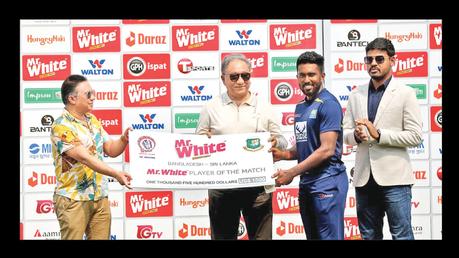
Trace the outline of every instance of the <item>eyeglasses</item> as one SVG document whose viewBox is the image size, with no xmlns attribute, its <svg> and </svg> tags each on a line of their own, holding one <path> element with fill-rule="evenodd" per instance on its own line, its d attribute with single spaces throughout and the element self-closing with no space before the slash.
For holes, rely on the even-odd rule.
<svg viewBox="0 0 459 258">
<path fill-rule="evenodd" d="M 384 63 L 385 59 L 385 57 L 381 55 L 379 55 L 374 57 L 372 56 L 366 56 L 364 57 L 364 61 L 366 64 L 370 64 L 373 62 L 373 58 L 375 60 L 377 64 L 381 64 Z"/>
<path fill-rule="evenodd" d="M 89 90 L 91 91 L 84 92 L 83 95 L 88 99 L 90 99 L 93 95 L 94 97 L 96 93 L 95 90 Z M 77 94 L 73 94 L 71 95 L 77 96 Z"/>
<path fill-rule="evenodd" d="M 233 82 L 237 82 L 239 79 L 239 77 L 243 77 L 242 78 L 245 82 L 249 80 L 251 78 L 251 74 L 249 73 L 245 73 L 237 74 L 239 73 L 235 73 L 233 74 L 229 74 L 229 79 Z"/>
</svg>

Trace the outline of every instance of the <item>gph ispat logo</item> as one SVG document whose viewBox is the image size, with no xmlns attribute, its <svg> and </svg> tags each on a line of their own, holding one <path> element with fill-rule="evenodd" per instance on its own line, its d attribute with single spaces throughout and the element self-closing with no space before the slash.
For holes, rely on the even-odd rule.
<svg viewBox="0 0 459 258">
<path fill-rule="evenodd" d="M 54 209 L 53 202 L 50 200 L 37 200 L 36 213 L 39 214 L 46 214 L 51 212 L 54 213 Z"/>
<path fill-rule="evenodd" d="M 158 231 L 154 231 L 152 225 L 137 225 L 137 238 L 140 239 L 159 239 L 162 237 L 163 233 L 163 232 Z"/>
<path fill-rule="evenodd" d="M 431 131 L 434 132 L 441 132 L 442 130 L 442 106 L 432 106 L 430 107 L 431 117 Z"/>
<path fill-rule="evenodd" d="M 185 223 L 182 223 L 182 228 L 179 230 L 178 235 L 180 238 L 184 239 L 190 237 L 201 237 L 210 236 L 211 234 L 210 228 L 208 227 L 199 227 L 196 225 L 189 225 Z"/>
</svg>

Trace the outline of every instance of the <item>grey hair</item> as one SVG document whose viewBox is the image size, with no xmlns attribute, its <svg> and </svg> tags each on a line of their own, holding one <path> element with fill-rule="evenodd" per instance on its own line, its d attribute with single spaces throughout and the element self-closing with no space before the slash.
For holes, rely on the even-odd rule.
<svg viewBox="0 0 459 258">
<path fill-rule="evenodd" d="M 225 56 L 222 62 L 221 67 L 221 72 L 224 74 L 229 63 L 233 61 L 234 60 L 240 60 L 246 63 L 251 71 L 251 68 L 252 70 L 250 61 L 247 59 L 245 55 L 241 54 L 230 54 L 226 56 Z"/>
</svg>

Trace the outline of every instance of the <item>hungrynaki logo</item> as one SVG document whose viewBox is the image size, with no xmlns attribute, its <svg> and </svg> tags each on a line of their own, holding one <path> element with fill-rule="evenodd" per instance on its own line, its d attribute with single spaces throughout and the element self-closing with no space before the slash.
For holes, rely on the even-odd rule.
<svg viewBox="0 0 459 258">
<path fill-rule="evenodd" d="M 137 238 L 140 239 L 161 239 L 163 232 L 158 231 L 154 231 L 152 225 L 137 225 Z"/>
<path fill-rule="evenodd" d="M 430 107 L 431 121 L 431 131 L 434 132 L 441 132 L 442 130 L 442 106 L 432 106 Z"/>
<path fill-rule="evenodd" d="M 267 52 L 244 52 L 240 54 L 244 54 L 251 63 L 251 67 L 253 70 L 251 77 L 267 77 L 268 75 L 268 64 L 267 60 L 268 56 Z M 222 53 L 221 57 L 223 61 L 224 57 L 233 53 Z"/>
<path fill-rule="evenodd" d="M 171 106 L 171 86 L 169 81 L 137 81 L 133 82 L 124 82 L 124 107 L 141 107 L 164 106 Z"/>
<path fill-rule="evenodd" d="M 184 239 L 189 237 L 204 236 L 210 236 L 211 234 L 210 228 L 208 227 L 199 227 L 196 225 L 192 225 L 194 224 L 189 225 L 185 223 L 182 223 L 182 228 L 179 230 L 178 235 L 180 238 Z"/>
<path fill-rule="evenodd" d="M 273 199 L 273 211 L 275 214 L 279 213 L 283 214 L 284 213 L 297 213 L 299 212 L 298 189 L 293 189 L 279 188 L 274 192 Z"/>
<path fill-rule="evenodd" d="M 430 48 L 433 49 L 441 49 L 442 47 L 442 24 L 430 24 L 429 26 L 430 44 Z"/>
<path fill-rule="evenodd" d="M 271 24 L 270 27 L 270 49 L 316 49 L 316 24 Z"/>
<path fill-rule="evenodd" d="M 428 55 L 425 51 L 423 52 L 400 52 L 396 53 L 395 58 L 395 64 L 392 68 L 395 77 L 424 77 L 428 76 Z"/>
<path fill-rule="evenodd" d="M 207 144 L 207 143 L 201 146 L 195 145 L 191 143 L 191 140 L 176 140 L 175 144 L 175 148 L 177 152 L 179 158 L 192 157 L 193 160 L 200 158 L 210 157 L 212 153 L 222 152 L 226 151 L 226 144 L 225 142 L 214 144 L 216 143 Z"/>
<path fill-rule="evenodd" d="M 304 99 L 304 95 L 300 88 L 299 88 L 297 80 L 293 79 L 276 79 L 270 81 L 271 104 L 296 104 Z"/>
<path fill-rule="evenodd" d="M 24 81 L 47 80 L 65 80 L 67 76 L 69 76 L 71 72 L 71 61 L 70 55 L 24 55 L 22 58 L 22 72 Z"/>
<path fill-rule="evenodd" d="M 54 209 L 53 202 L 52 200 L 37 200 L 36 212 L 37 214 L 41 214 L 54 213 Z"/>
<path fill-rule="evenodd" d="M 126 217 L 145 217 L 168 216 L 172 216 L 172 191 L 156 191 L 154 192 L 126 192 Z"/>
<path fill-rule="evenodd" d="M 187 207 L 190 206 L 194 209 L 206 206 L 207 204 L 208 206 L 208 198 L 206 198 L 203 200 L 188 200 L 185 198 L 180 198 L 179 201 L 179 206 Z"/>
<path fill-rule="evenodd" d="M 124 79 L 166 79 L 170 78 L 170 54 L 124 54 L 123 57 L 123 71 Z"/>
<path fill-rule="evenodd" d="M 73 27 L 72 31 L 73 45 L 73 52 L 120 52 L 120 28 L 116 26 L 111 27 Z"/>
<path fill-rule="evenodd" d="M 347 240 L 362 240 L 358 225 L 358 221 L 357 217 L 345 217 L 344 220 L 344 226 L 345 226 L 344 230 L 345 234 L 344 239 Z"/>
<path fill-rule="evenodd" d="M 107 110 L 109 109 L 105 110 L 92 110 L 91 112 L 101 123 L 101 124 L 106 132 L 111 135 L 119 135 L 123 133 L 122 128 L 122 114 L 121 110 L 117 109 L 113 109 Z"/>
<path fill-rule="evenodd" d="M 173 38 L 172 51 L 199 51 L 214 50 L 218 50 L 219 46 L 219 39 L 218 35 L 219 31 L 218 26 L 172 26 L 172 32 Z"/>
</svg>

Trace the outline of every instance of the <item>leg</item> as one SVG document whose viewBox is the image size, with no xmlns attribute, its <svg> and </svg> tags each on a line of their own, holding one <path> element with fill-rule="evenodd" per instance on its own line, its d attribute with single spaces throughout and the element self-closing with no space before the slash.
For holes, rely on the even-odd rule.
<svg viewBox="0 0 459 258">
<path fill-rule="evenodd" d="M 299 205 L 301 218 L 303 223 L 306 236 L 307 240 L 312 240 L 319 239 L 318 233 L 316 225 L 316 217 L 314 212 L 312 198 L 309 192 L 309 188 L 300 186 L 299 193 Z"/>
<path fill-rule="evenodd" d="M 87 202 L 83 201 L 79 202 L 60 195 L 54 194 L 53 198 L 56 215 L 59 222 L 61 235 L 61 240 L 82 240 L 87 225 L 89 221 L 89 214 Z"/>
<path fill-rule="evenodd" d="M 249 192 L 248 195 L 242 198 L 248 198 L 250 201 L 247 206 L 243 208 L 243 214 L 247 229 L 249 238 L 251 240 L 272 240 L 272 219 L 273 215 L 272 208 L 272 195 L 270 192 L 269 194 L 265 192 L 263 186 L 255 192 Z"/>
<path fill-rule="evenodd" d="M 346 173 L 340 173 L 340 174 L 322 179 L 318 180 L 311 184 L 311 191 L 313 198 L 313 207 L 315 211 L 317 219 L 316 218 L 316 223 L 318 230 L 319 239 L 324 240 L 344 240 L 344 214 L 345 202 L 348 188 L 347 175 Z"/>
<path fill-rule="evenodd" d="M 363 240 L 383 240 L 383 232 L 382 234 L 384 212 L 383 201 L 380 195 L 380 191 L 378 186 L 370 174 L 370 178 L 366 185 L 362 187 L 355 187 L 356 195 L 357 209 L 357 213 L 359 228 Z"/>
<path fill-rule="evenodd" d="M 86 230 L 87 240 L 110 240 L 111 222 L 111 212 L 109 204 L 108 198 L 104 198 L 97 201 L 92 202 L 93 206 L 93 211 L 92 216 L 89 222 L 89 224 Z"/>
<path fill-rule="evenodd" d="M 237 236 L 239 224 L 240 216 L 240 207 L 236 204 L 240 201 L 235 195 L 231 190 L 210 189 L 208 192 L 209 198 L 209 212 L 211 232 L 211 240 L 237 240 Z"/>
<path fill-rule="evenodd" d="M 411 185 L 403 185 L 401 186 L 393 186 L 383 187 L 384 199 L 385 207 L 388 218 L 389 227 L 392 235 L 392 240 L 414 240 L 414 235 L 412 230 L 411 219 L 411 200 L 412 196 L 411 191 Z"/>
</svg>

